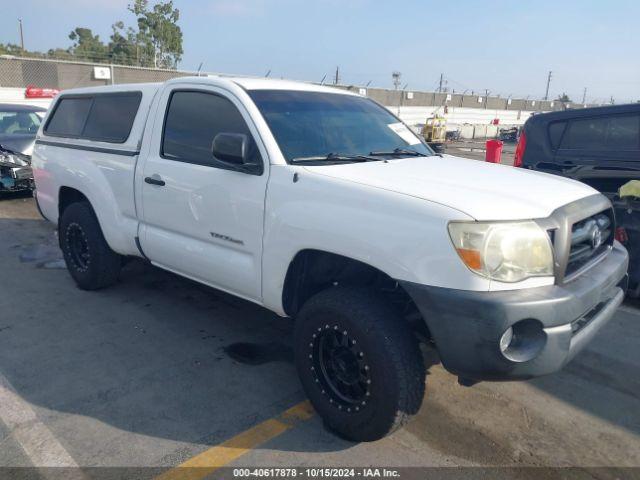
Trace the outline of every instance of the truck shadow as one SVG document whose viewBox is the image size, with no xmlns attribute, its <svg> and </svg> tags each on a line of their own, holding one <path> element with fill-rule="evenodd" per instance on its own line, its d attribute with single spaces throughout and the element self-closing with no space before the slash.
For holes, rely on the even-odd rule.
<svg viewBox="0 0 640 480">
<path fill-rule="evenodd" d="M 104 441 L 117 441 L 122 431 L 182 442 L 215 445 L 281 412 L 305 399 L 293 364 L 291 320 L 281 318 L 259 306 L 185 279 L 137 260 L 126 262 L 118 285 L 98 292 L 88 292 L 77 289 L 65 268 L 53 229 L 43 221 L 23 219 L 0 219 L 0 268 L 5 279 L 0 305 L 0 372 L 23 399 L 43 410 L 41 414 L 43 421 L 62 421 L 60 412 L 94 419 L 116 428 L 106 430 Z M 333 441 L 326 445 L 329 450 L 349 448 L 349 442 Z"/>
<path fill-rule="evenodd" d="M 78 290 L 59 261 L 53 229 L 42 221 L 0 219 L 0 266 L 6 279 L 0 304 L 0 370 L 20 396 L 39 408 L 42 420 L 65 424 L 65 430 L 74 430 L 75 415 L 95 419 L 114 428 L 95 427 L 103 442 L 126 442 L 123 432 L 203 445 L 215 445 L 305 399 L 292 362 L 292 323 L 258 306 L 195 283 L 136 260 L 126 263 L 119 285 L 95 293 Z M 585 351 L 561 373 L 530 382 L 538 389 L 640 436 L 640 410 L 627 408 L 640 400 L 638 317 L 624 311 L 598 341 L 598 348 Z M 338 451 L 354 446 L 323 431 L 317 416 L 311 423 L 315 431 L 306 439 L 279 440 L 278 449 L 303 452 Z M 453 451 L 456 440 L 443 431 L 441 441 Z M 79 435 L 68 444 L 81 449 L 86 437 Z M 438 412 L 425 408 L 418 416 L 428 418 Z"/>
</svg>

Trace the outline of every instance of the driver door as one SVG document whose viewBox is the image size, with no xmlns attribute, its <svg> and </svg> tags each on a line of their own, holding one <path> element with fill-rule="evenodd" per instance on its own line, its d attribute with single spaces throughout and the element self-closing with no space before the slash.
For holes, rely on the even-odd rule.
<svg viewBox="0 0 640 480">
<path fill-rule="evenodd" d="M 250 117 L 239 100 L 229 92 L 213 87 L 175 84 L 164 90 L 159 104 L 148 153 L 139 182 L 141 194 L 142 220 L 140 239 L 142 250 L 152 263 L 185 276 L 254 301 L 261 301 L 261 261 L 264 208 L 267 174 L 263 160 L 266 156 Z M 219 133 L 247 134 L 252 146 L 253 160 L 261 165 L 259 171 L 246 172 L 231 163 L 226 163 L 214 158 L 211 149 L 213 139 Z"/>
</svg>

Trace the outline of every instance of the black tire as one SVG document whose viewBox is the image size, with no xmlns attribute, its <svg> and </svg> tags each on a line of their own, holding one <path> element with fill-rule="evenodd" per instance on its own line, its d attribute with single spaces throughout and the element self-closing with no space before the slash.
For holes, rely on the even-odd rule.
<svg viewBox="0 0 640 480">
<path fill-rule="evenodd" d="M 69 205 L 64 211 L 60 220 L 59 229 L 60 244 L 68 270 L 79 288 L 85 290 L 96 290 L 112 285 L 117 282 L 122 263 L 121 256 L 112 251 L 105 240 L 97 218 L 91 206 L 86 202 L 80 202 Z"/>
<path fill-rule="evenodd" d="M 312 404 L 330 430 L 350 441 L 373 441 L 384 437 L 404 425 L 421 407 L 425 389 L 425 366 L 417 340 L 409 326 L 380 295 L 369 289 L 354 287 L 337 287 L 320 292 L 305 303 L 298 316 L 295 326 L 295 350 L 296 364 L 303 387 Z M 358 371 L 358 381 L 353 377 Z"/>
</svg>

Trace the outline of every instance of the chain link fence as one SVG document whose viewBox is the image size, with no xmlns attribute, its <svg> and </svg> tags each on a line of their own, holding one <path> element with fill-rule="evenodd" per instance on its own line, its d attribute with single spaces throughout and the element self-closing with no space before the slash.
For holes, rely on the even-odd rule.
<svg viewBox="0 0 640 480">
<path fill-rule="evenodd" d="M 196 72 L 156 69 L 115 65 L 95 64 L 44 59 L 31 59 L 12 57 L 0 57 L 0 87 L 21 88 L 31 85 L 46 88 L 67 89 L 81 87 L 128 83 L 155 82 L 162 82 L 172 78 L 198 74 Z"/>
<path fill-rule="evenodd" d="M 196 71 L 168 70 L 129 66 L 102 64 L 46 59 L 23 58 L 7 56 L 0 56 L 0 88 L 24 88 L 30 85 L 45 88 L 67 89 L 82 87 L 129 83 L 162 82 L 175 77 L 199 75 Z M 361 87 L 341 85 L 339 87 L 363 93 L 386 106 L 409 107 L 429 106 L 454 108 L 458 107 L 491 110 L 539 111 L 562 110 L 566 108 L 583 108 L 582 104 L 564 104 L 560 102 L 492 97 L 469 94 L 465 95 L 430 92 L 409 92 L 377 88 L 362 89 Z M 220 75 L 217 73 L 200 72 L 200 75 Z"/>
</svg>

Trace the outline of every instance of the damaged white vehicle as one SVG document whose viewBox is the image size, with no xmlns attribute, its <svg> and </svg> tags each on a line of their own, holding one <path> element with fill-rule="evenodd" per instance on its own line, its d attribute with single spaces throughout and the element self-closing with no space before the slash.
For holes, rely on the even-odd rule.
<svg viewBox="0 0 640 480">
<path fill-rule="evenodd" d="M 256 303 L 283 316 L 295 317 L 295 358 L 302 385 L 316 410 L 333 430 L 350 440 L 376 440 L 399 427 L 420 409 L 425 389 L 425 366 L 419 345 L 422 341 L 436 348 L 442 363 L 466 385 L 479 380 L 525 379 L 558 371 L 599 334 L 622 301 L 627 280 L 628 254 L 614 238 L 615 220 L 610 200 L 590 187 L 568 179 L 477 161 L 437 155 L 386 108 L 351 92 L 314 85 L 264 79 L 199 77 L 174 79 L 163 84 L 140 84 L 69 90 L 60 94 L 39 133 L 33 157 L 37 201 L 44 216 L 58 226 L 60 243 L 70 274 L 81 289 L 96 290 L 117 282 L 124 255 L 143 258 L 157 266 Z"/>
</svg>

